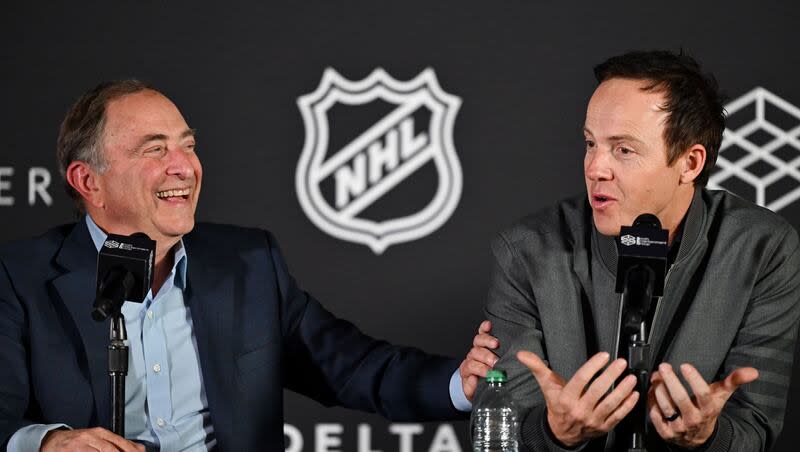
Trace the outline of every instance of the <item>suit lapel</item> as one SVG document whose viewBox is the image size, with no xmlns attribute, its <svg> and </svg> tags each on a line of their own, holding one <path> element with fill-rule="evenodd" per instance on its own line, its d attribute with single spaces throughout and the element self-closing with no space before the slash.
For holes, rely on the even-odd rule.
<svg viewBox="0 0 800 452">
<path fill-rule="evenodd" d="M 79 221 L 66 238 L 61 249 L 56 257 L 56 262 L 66 271 L 52 281 L 52 285 L 69 312 L 82 341 L 84 356 L 78 351 L 78 360 L 85 357 L 88 376 L 94 397 L 97 422 L 100 426 L 110 427 L 110 384 L 107 369 L 107 349 L 109 341 L 109 326 L 107 322 L 96 322 L 91 317 L 91 309 L 95 296 L 96 267 L 97 253 L 84 221 Z"/>
<path fill-rule="evenodd" d="M 232 437 L 233 406 L 236 402 L 232 377 L 235 366 L 232 334 L 234 333 L 235 277 L 236 271 L 230 268 L 231 262 L 225 262 L 218 256 L 213 255 L 213 245 L 200 243 L 187 236 L 184 241 L 189 259 L 187 271 L 187 287 L 185 293 L 185 301 L 190 310 L 194 334 L 196 338 L 205 391 L 216 435 L 223 449 L 231 448 L 231 444 L 226 444 Z"/>
</svg>

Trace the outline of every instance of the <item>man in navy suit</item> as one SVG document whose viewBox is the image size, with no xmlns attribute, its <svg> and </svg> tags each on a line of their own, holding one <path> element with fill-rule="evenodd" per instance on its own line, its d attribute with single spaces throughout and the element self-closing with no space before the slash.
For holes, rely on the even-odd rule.
<svg viewBox="0 0 800 452">
<path fill-rule="evenodd" d="M 375 412 L 396 421 L 463 418 L 458 399 L 472 398 L 476 381 L 495 360 L 478 335 L 468 358 L 460 362 L 372 339 L 344 320 L 336 318 L 293 282 L 274 238 L 265 231 L 220 225 L 195 224 L 194 215 L 202 180 L 202 168 L 195 150 L 195 136 L 174 104 L 160 93 L 136 80 L 102 84 L 82 96 L 67 114 L 58 139 L 58 158 L 69 192 L 86 214 L 78 223 L 55 229 L 36 239 L 9 244 L 0 248 L 0 443 L 12 450 L 143 450 L 146 443 L 162 450 L 283 450 L 282 388 L 292 389 L 324 403 Z M 150 293 L 142 304 L 126 302 L 123 308 L 130 340 L 130 370 L 126 380 L 126 440 L 103 428 L 110 425 L 109 379 L 106 372 L 108 325 L 90 320 L 97 254 L 108 232 L 126 235 L 142 231 L 157 242 L 154 278 Z"/>
</svg>

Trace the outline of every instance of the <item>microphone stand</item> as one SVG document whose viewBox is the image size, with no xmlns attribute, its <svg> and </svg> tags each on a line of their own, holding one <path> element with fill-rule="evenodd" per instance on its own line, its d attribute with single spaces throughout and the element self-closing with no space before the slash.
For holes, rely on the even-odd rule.
<svg viewBox="0 0 800 452">
<path fill-rule="evenodd" d="M 110 336 L 108 350 L 108 372 L 111 382 L 111 410 L 112 432 L 124 438 L 125 431 L 125 381 L 128 371 L 128 348 L 123 341 L 128 340 L 124 316 L 121 311 L 122 305 L 131 292 L 131 288 L 135 285 L 134 275 L 123 268 L 113 268 L 104 277 L 100 284 L 99 291 L 92 313 L 93 318 L 97 321 L 102 321 L 110 317 Z"/>
<path fill-rule="evenodd" d="M 636 389 L 640 396 L 634 408 L 630 414 L 631 435 L 628 452 L 646 452 L 645 441 L 647 416 L 646 403 L 649 386 L 649 380 L 650 344 L 647 343 L 647 329 L 646 320 L 653 291 L 654 273 L 652 269 L 646 266 L 636 266 L 628 270 L 626 277 L 626 289 L 624 293 L 624 301 L 627 308 L 624 324 L 625 333 L 629 335 L 628 352 L 628 372 L 637 378 Z"/>
<path fill-rule="evenodd" d="M 124 316 L 119 308 L 114 311 L 110 324 L 110 342 L 108 348 L 108 373 L 111 380 L 112 428 L 112 432 L 122 437 L 125 435 L 125 381 L 128 371 L 128 348 L 124 342 L 127 338 L 127 334 Z"/>
</svg>

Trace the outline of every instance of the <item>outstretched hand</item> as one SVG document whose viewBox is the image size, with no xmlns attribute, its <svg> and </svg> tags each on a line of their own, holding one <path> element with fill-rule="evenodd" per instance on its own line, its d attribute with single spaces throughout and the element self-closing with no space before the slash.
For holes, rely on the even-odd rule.
<svg viewBox="0 0 800 452">
<path fill-rule="evenodd" d="M 719 416 L 725 404 L 731 396 L 741 385 L 749 383 L 758 378 L 758 371 L 751 367 L 740 368 L 733 371 L 723 380 L 709 385 L 691 364 L 681 364 L 680 369 L 695 396 L 690 397 L 683 385 L 669 364 L 662 363 L 657 372 L 652 373 L 650 390 L 648 394 L 648 409 L 652 423 L 661 437 L 666 441 L 685 448 L 696 448 L 706 443 L 713 433 Z"/>
<path fill-rule="evenodd" d="M 609 362 L 610 357 L 608 353 L 602 352 L 595 355 L 586 362 L 569 381 L 554 372 L 536 354 L 521 350 L 517 355 L 518 359 L 531 370 L 541 389 L 547 408 L 547 421 L 551 431 L 558 441 L 569 447 L 575 447 L 590 439 L 603 435 L 612 429 L 634 408 L 639 397 L 639 393 L 634 391 L 637 379 L 631 375 L 627 376 L 612 392 L 608 393 L 613 384 L 627 368 L 626 360 L 622 359 L 615 360 L 592 382 L 593 377 Z"/>
</svg>

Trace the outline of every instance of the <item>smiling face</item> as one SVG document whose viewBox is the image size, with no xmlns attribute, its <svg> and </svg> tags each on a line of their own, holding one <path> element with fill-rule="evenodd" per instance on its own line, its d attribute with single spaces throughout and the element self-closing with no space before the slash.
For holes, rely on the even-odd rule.
<svg viewBox="0 0 800 452">
<path fill-rule="evenodd" d="M 618 235 L 622 225 L 630 226 L 637 216 L 643 213 L 654 213 L 661 221 L 662 227 L 669 230 L 671 238 L 689 207 L 694 191 L 692 180 L 687 180 L 687 164 L 694 163 L 680 156 L 670 167 L 667 163 L 667 147 L 664 140 L 664 129 L 668 114 L 662 110 L 665 100 L 664 93 L 658 90 L 641 90 L 648 85 L 647 81 L 615 78 L 601 82 L 589 102 L 584 129 L 586 148 L 584 167 L 585 182 L 596 228 L 603 235 Z"/>
<path fill-rule="evenodd" d="M 108 104 L 105 113 L 105 125 L 101 142 L 107 164 L 106 171 L 93 173 L 94 189 L 92 195 L 86 202 L 87 211 L 101 228 L 111 233 L 128 235 L 134 232 L 144 232 L 161 245 L 166 243 L 170 247 L 193 228 L 195 211 L 201 187 L 202 168 L 195 151 L 195 137 L 175 105 L 160 93 L 148 90 L 115 99 Z"/>
</svg>

